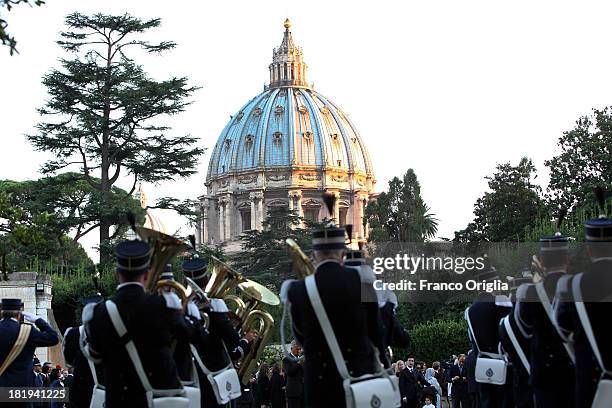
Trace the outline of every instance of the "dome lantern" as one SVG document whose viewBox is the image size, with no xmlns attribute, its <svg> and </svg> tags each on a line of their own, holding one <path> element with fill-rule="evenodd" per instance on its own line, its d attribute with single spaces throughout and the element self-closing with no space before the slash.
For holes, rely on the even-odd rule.
<svg viewBox="0 0 612 408">
<path fill-rule="evenodd" d="M 295 45 L 290 29 L 292 25 L 289 19 L 286 19 L 284 23 L 285 31 L 281 45 L 273 50 L 273 60 L 269 67 L 270 73 L 270 88 L 274 88 L 286 86 L 295 86 L 308 87 L 306 74 L 308 65 L 303 62 L 303 53 L 302 48 Z"/>
</svg>

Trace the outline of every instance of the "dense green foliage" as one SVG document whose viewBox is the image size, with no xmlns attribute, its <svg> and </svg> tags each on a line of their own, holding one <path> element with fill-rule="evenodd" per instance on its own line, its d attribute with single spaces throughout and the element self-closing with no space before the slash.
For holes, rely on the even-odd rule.
<svg viewBox="0 0 612 408">
<path fill-rule="evenodd" d="M 527 158 L 522 158 L 518 165 L 514 166 L 509 163 L 498 164 L 493 175 L 487 177 L 489 190 L 477 200 L 474 206 L 474 220 L 463 230 L 455 233 L 455 240 L 459 242 L 484 241 L 494 242 L 521 241 L 525 240 L 525 231 L 533 225 L 545 212 L 545 206 L 543 201 L 540 187 L 535 184 L 536 170 L 531 160 Z"/>
<path fill-rule="evenodd" d="M 467 331 L 467 323 L 462 319 L 453 319 L 451 320 L 435 320 L 422 323 L 416 325 L 410 330 L 411 342 L 408 351 L 394 350 L 394 357 L 405 359 L 409 356 L 413 356 L 418 360 L 427 362 L 429 366 L 434 361 L 448 360 L 451 356 L 467 352 L 471 347 L 468 340 Z"/>
<path fill-rule="evenodd" d="M 27 136 L 36 149 L 52 153 L 54 158 L 46 162 L 41 171 L 53 173 L 66 168 L 77 168 L 82 180 L 99 193 L 100 209 L 97 220 L 100 236 L 101 259 L 108 259 L 111 240 L 121 234 L 121 227 L 111 231 L 118 223 L 111 210 L 114 206 L 112 189 L 121 179 L 132 179 L 129 195 L 133 193 L 138 181 L 156 182 L 190 176 L 196 172 L 197 160 L 204 150 L 195 146 L 197 139 L 189 135 L 179 136 L 168 136 L 169 127 L 161 120 L 183 111 L 189 103 L 188 99 L 197 88 L 187 85 L 187 77 L 174 77 L 160 81 L 150 78 L 130 54 L 136 50 L 159 54 L 174 48 L 175 44 L 169 41 L 153 42 L 144 39 L 145 33 L 160 26 L 160 19 L 142 20 L 127 14 L 120 16 L 97 14 L 90 16 L 74 13 L 66 17 L 67 31 L 61 33 L 60 46 L 72 55 L 72 59 L 60 59 L 61 67 L 50 71 L 42 80 L 50 96 L 46 103 L 39 111 L 44 120 L 37 125 L 38 133 Z"/>
<path fill-rule="evenodd" d="M 602 109 L 594 109 L 592 114 L 583 116 L 578 119 L 574 128 L 563 133 L 556 144 L 561 153 L 544 163 L 550 170 L 549 192 L 551 196 L 551 200 L 555 205 L 564 207 L 572 211 L 577 208 L 583 207 L 593 200 L 593 189 L 598 186 L 609 189 L 612 184 L 612 108 L 607 107 Z"/>
<path fill-rule="evenodd" d="M 420 193 L 420 185 L 414 170 L 410 169 L 401 178 L 395 177 L 388 183 L 388 191 L 382 193 L 367 205 L 364 222 L 369 224 L 370 232 L 369 241 L 384 242 L 390 241 L 401 242 L 421 242 L 434 237 L 437 231 L 438 220 L 431 214 L 428 206 L 423 200 Z"/>
</svg>

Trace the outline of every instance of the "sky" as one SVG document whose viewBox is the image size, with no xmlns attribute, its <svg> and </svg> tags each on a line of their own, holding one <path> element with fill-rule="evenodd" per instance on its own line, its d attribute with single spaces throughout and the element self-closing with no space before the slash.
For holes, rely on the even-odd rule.
<svg viewBox="0 0 612 408">
<path fill-rule="evenodd" d="M 199 163 L 197 174 L 188 179 L 143 186 L 151 201 L 164 195 L 193 199 L 205 192 L 204 183 L 210 153 L 224 125 L 241 106 L 264 89 L 273 48 L 281 44 L 284 18 L 291 18 L 294 40 L 302 47 L 314 88 L 340 106 L 356 125 L 371 154 L 377 180 L 377 191 L 385 191 L 388 181 L 413 167 L 419 179 L 424 199 L 439 220 L 439 237 L 450 237 L 473 218 L 473 203 L 487 188 L 485 177 L 494 171 L 496 163 L 517 162 L 524 156 L 532 158 L 538 169 L 538 180 L 544 187 L 548 181 L 544 161 L 556 154 L 556 141 L 582 115 L 612 102 L 612 57 L 610 50 L 612 3 L 603 1 L 412 1 L 267 1 L 175 2 L 144 0 L 50 0 L 42 7 L 17 6 L 7 16 L 10 33 L 17 37 L 19 54 L 10 57 L 6 49 L 0 47 L 0 178 L 20 180 L 40 178 L 39 168 L 48 155 L 34 151 L 25 138 L 39 120 L 36 110 L 48 97 L 40 79 L 66 55 L 55 43 L 66 15 L 72 12 L 121 14 L 126 12 L 142 18 L 162 17 L 162 26 L 148 38 L 176 41 L 177 48 L 163 57 L 139 57 L 147 72 L 157 79 L 187 75 L 191 84 L 202 86 L 185 112 L 168 121 L 176 134 L 190 134 L 199 138 L 199 145 L 209 150 Z M 165 213 L 165 221 L 173 232 L 189 233 L 179 217 Z M 89 252 L 97 242 L 95 233 L 82 242 Z M 130 183 L 124 179 L 122 187 L 129 189 Z"/>
</svg>

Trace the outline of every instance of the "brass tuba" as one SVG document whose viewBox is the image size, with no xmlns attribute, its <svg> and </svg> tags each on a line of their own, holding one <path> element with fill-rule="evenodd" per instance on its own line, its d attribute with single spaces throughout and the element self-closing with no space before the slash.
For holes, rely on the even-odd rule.
<svg viewBox="0 0 612 408">
<path fill-rule="evenodd" d="M 289 238 L 285 241 L 288 246 L 289 253 L 292 260 L 292 266 L 294 271 L 299 279 L 303 279 L 308 276 L 314 274 L 315 270 L 314 266 L 309 257 L 304 253 L 296 242 L 293 239 Z"/>
<path fill-rule="evenodd" d="M 184 310 L 186 309 L 189 298 L 191 294 L 191 289 L 185 287 L 176 281 L 168 280 L 159 280 L 166 264 L 175 256 L 190 249 L 189 245 L 181 240 L 170 235 L 151 229 L 139 226 L 132 225 L 133 230 L 141 239 L 149 244 L 152 251 L 148 277 L 145 287 L 149 292 L 156 292 L 161 289 L 166 288 L 170 288 L 179 296 Z"/>
<path fill-rule="evenodd" d="M 255 330 L 258 335 L 251 346 L 249 351 L 238 364 L 238 374 L 242 384 L 247 385 L 251 376 L 257 367 L 257 362 L 270 338 L 274 325 L 274 321 L 271 315 L 263 309 L 264 305 L 275 306 L 280 305 L 280 300 L 277 295 L 263 285 L 248 279 L 212 255 L 210 267 L 211 273 L 204 292 L 208 297 L 224 299 L 228 303 L 235 305 L 234 312 L 239 319 L 237 329 L 244 334 Z M 239 295 L 232 293 L 238 288 Z"/>
</svg>

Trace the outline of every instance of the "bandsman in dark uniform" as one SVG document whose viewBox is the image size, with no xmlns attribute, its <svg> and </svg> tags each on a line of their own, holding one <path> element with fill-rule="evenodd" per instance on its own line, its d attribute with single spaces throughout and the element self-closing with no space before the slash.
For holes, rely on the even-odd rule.
<svg viewBox="0 0 612 408">
<path fill-rule="evenodd" d="M 570 280 L 560 281 L 557 288 L 557 295 L 560 299 L 556 313 L 556 319 L 559 327 L 573 342 L 575 354 L 575 371 L 576 379 L 575 398 L 577 408 L 590 408 L 595 397 L 599 381 L 602 377 L 602 368 L 612 373 L 612 331 L 609 324 L 612 313 L 612 304 L 610 298 L 612 291 L 612 219 L 605 214 L 605 206 L 604 191 L 597 191 L 601 214 L 598 218 L 590 219 L 585 223 L 585 239 L 590 260 L 587 271 L 577 274 Z M 590 340 L 579 313 L 578 307 L 584 310 L 592 328 L 593 338 Z M 595 353 L 591 340 L 595 343 L 600 353 L 599 359 Z"/>
<path fill-rule="evenodd" d="M 489 292 L 482 292 L 466 311 L 466 318 L 469 324 L 469 333 L 474 352 L 479 356 L 498 359 L 504 358 L 499 352 L 500 335 L 498 326 L 501 320 L 511 312 L 512 304 L 506 295 Z M 513 407 L 512 388 L 507 376 L 506 385 L 497 385 L 481 383 L 479 394 L 480 403 L 482 408 L 498 408 Z M 479 275 L 476 280 L 491 282 L 499 279 L 497 271 L 493 267 L 491 270 Z"/>
<path fill-rule="evenodd" d="M 514 400 L 517 408 L 534 408 L 534 402 L 533 391 L 529 383 L 530 371 L 530 356 L 531 352 L 530 345 L 530 338 L 525 337 L 518 326 L 515 316 L 516 304 L 516 290 L 523 284 L 532 283 L 531 277 L 514 278 L 511 283 L 511 299 L 513 303 L 513 307 L 509 314 L 500 321 L 499 327 L 500 343 L 510 365 L 508 369 L 508 375 L 512 382 Z"/>
<path fill-rule="evenodd" d="M 146 293 L 144 285 L 147 281 L 151 252 L 149 245 L 142 241 L 126 241 L 119 244 L 116 249 L 118 278 L 120 283 L 111 299 L 116 305 L 120 315 L 127 329 L 127 333 L 123 338 L 119 338 L 104 302 L 86 306 L 83 311 L 83 321 L 87 338 L 87 344 L 84 348 L 85 355 L 95 362 L 103 366 L 106 389 L 106 408 L 147 407 L 148 403 L 144 389 L 125 348 L 126 337 L 133 341 L 149 381 L 154 390 L 166 390 L 168 394 L 178 395 L 182 390 L 171 347 L 173 339 L 180 338 L 192 339 L 196 337 L 197 333 L 190 320 L 185 318 L 178 305 L 161 296 Z"/>
<path fill-rule="evenodd" d="M 345 226 L 349 240 L 349 247 L 346 252 L 344 266 L 355 268 L 359 271 L 362 283 L 362 301 L 377 303 L 381 317 L 383 341 L 382 341 L 385 352 L 385 357 L 390 361 L 392 360 L 390 351 L 390 347 L 407 348 L 410 342 L 409 335 L 407 331 L 400 323 L 396 315 L 396 311 L 398 304 L 398 299 L 394 292 L 387 288 L 381 289 L 376 289 L 373 297 L 372 288 L 377 278 L 371 267 L 367 264 L 365 254 L 362 243 L 359 243 L 359 249 L 351 249 L 350 245 L 352 241 L 352 232 L 353 226 L 349 224 Z"/>
<path fill-rule="evenodd" d="M 223 299 L 210 298 L 204 310 L 209 317 L 208 335 L 201 341 L 193 343 L 199 353 L 202 360 L 207 369 L 214 372 L 225 368 L 230 361 L 240 360 L 249 351 L 251 342 L 255 339 L 255 333 L 246 333 L 242 339 L 230 320 L 230 312 Z M 182 268 L 185 276 L 192 279 L 201 288 L 205 288 L 209 279 L 207 268 L 208 264 L 203 258 L 195 257 L 184 262 Z M 202 371 L 196 366 L 200 380 L 200 386 L 202 390 L 201 406 L 206 408 L 223 407 L 218 404 L 211 384 Z M 188 305 L 188 309 L 195 313 L 198 308 L 194 303 L 193 307 Z"/>
<path fill-rule="evenodd" d="M 520 301 L 519 308 L 519 316 L 522 327 L 530 337 L 530 383 L 533 389 L 537 406 L 544 408 L 569 408 L 574 406 L 574 396 L 573 387 L 574 381 L 573 350 L 564 344 L 557 330 L 553 310 L 553 302 L 558 280 L 566 274 L 569 262 L 568 245 L 569 238 L 558 232 L 551 236 L 545 236 L 540 239 L 540 255 L 536 260 L 543 278 L 540 282 L 526 285 L 525 298 Z M 561 216 L 558 223 L 559 228 L 564 217 Z"/>
<path fill-rule="evenodd" d="M 73 367 L 73 371 L 74 379 L 69 390 L 69 401 L 72 407 L 89 407 L 92 396 L 92 391 L 94 387 L 94 380 L 90 363 L 81 351 L 81 334 L 84 330 L 83 326 L 69 327 L 64 334 L 63 347 L 63 352 L 66 362 Z M 83 299 L 83 305 L 100 303 L 105 299 L 99 294 Z M 96 378 L 99 384 L 103 384 L 103 369 L 94 365 L 94 370 L 96 370 Z"/>
<path fill-rule="evenodd" d="M 0 387 L 34 387 L 33 364 L 33 358 L 36 347 L 49 347 L 59 343 L 58 335 L 45 320 L 30 313 L 22 311 L 23 304 L 21 299 L 4 298 L 1 302 L 0 341 Z M 30 405 L 17 403 L 9 405 L 17 407 Z"/>
<path fill-rule="evenodd" d="M 332 226 L 313 231 L 313 254 L 315 265 L 314 278 L 324 307 L 351 376 L 355 377 L 379 371 L 374 362 L 374 350 L 372 343 L 378 348 L 380 355 L 384 353 L 383 349 L 380 316 L 376 302 L 362 302 L 362 284 L 360 274 L 356 269 L 344 266 L 345 245 L 346 233 L 344 228 Z M 293 334 L 303 348 L 305 359 L 304 365 L 305 403 L 306 407 L 346 407 L 345 394 L 342 381 L 318 320 L 308 296 L 305 281 L 286 281 L 281 289 L 281 299 L 289 302 L 293 325 Z M 327 198 L 326 203 L 331 215 L 334 203 Z"/>
</svg>

